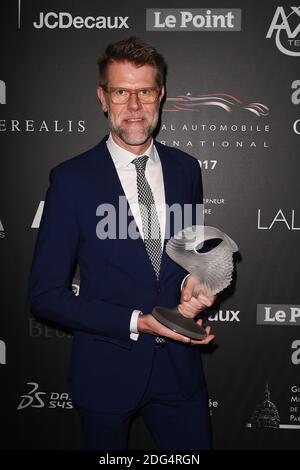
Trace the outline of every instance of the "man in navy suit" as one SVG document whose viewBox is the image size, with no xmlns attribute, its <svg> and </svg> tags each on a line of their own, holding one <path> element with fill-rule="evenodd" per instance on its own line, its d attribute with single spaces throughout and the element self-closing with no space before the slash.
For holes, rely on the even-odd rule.
<svg viewBox="0 0 300 470">
<path fill-rule="evenodd" d="M 52 170 L 30 275 L 29 296 L 33 311 L 41 317 L 71 328 L 74 333 L 69 376 L 72 400 L 77 406 L 81 417 L 83 449 L 126 449 L 130 420 L 134 412 L 140 412 L 159 449 L 210 449 L 210 441 L 207 394 L 201 364 L 201 345 L 209 343 L 214 337 L 206 327 L 207 337 L 201 341 L 192 340 L 165 327 L 151 315 L 156 304 L 171 308 L 178 304 L 182 315 L 193 318 L 215 300 L 204 293 L 193 295 L 195 280 L 167 256 L 164 249 L 168 236 L 174 235 L 174 224 L 169 219 L 167 209 L 175 205 L 191 205 L 194 224 L 197 205 L 202 203 L 202 188 L 200 170 L 197 160 L 179 150 L 160 145 L 152 136 L 158 121 L 160 104 L 164 94 L 165 60 L 153 47 L 137 38 L 130 38 L 108 46 L 99 62 L 100 79 L 98 93 L 103 110 L 108 116 L 111 132 L 97 145 L 83 154 L 62 163 Z M 150 202 L 156 229 L 155 243 L 148 235 L 144 210 Z M 75 296 L 70 288 L 76 265 L 80 268 L 81 287 L 79 296 Z M 125 237 L 122 226 L 124 211 L 127 217 Z"/>
</svg>

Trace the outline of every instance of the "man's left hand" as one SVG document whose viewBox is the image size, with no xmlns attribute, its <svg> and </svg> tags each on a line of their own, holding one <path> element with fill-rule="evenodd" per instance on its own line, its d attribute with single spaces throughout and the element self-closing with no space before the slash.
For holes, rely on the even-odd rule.
<svg viewBox="0 0 300 470">
<path fill-rule="evenodd" d="M 205 293 L 204 289 L 198 291 L 197 294 L 194 293 L 195 287 L 199 284 L 191 274 L 187 278 L 182 289 L 180 303 L 178 306 L 178 311 L 184 316 L 188 318 L 193 318 L 200 312 L 204 310 L 208 307 L 212 306 L 216 298 L 214 295 L 210 296 Z"/>
</svg>

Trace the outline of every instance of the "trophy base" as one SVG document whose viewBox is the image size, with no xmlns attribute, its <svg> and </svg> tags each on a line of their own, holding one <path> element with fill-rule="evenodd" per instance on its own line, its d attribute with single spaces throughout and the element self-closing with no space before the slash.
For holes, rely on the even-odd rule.
<svg viewBox="0 0 300 470">
<path fill-rule="evenodd" d="M 163 307 L 158 306 L 153 309 L 152 314 L 156 320 L 157 320 L 161 323 L 177 333 L 182 334 L 196 340 L 202 340 L 206 338 L 206 333 L 204 328 L 196 323 L 193 319 L 187 318 L 182 315 L 177 309 L 170 309 Z"/>
</svg>

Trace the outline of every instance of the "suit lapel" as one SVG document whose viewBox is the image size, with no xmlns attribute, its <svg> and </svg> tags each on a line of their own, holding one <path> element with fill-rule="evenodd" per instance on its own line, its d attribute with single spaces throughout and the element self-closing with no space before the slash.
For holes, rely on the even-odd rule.
<svg viewBox="0 0 300 470">
<path fill-rule="evenodd" d="M 160 144 L 155 141 L 155 145 L 159 155 L 162 167 L 165 194 L 166 214 L 166 230 L 164 236 L 163 252 L 162 257 L 160 273 L 160 279 L 162 279 L 166 269 L 170 260 L 165 250 L 165 246 L 170 237 L 174 235 L 174 228 L 173 217 L 168 217 L 168 210 L 174 203 L 180 203 L 184 200 L 183 193 L 183 187 L 181 169 L 170 151 Z M 126 201 L 126 210 L 128 215 L 129 204 L 125 194 L 116 169 L 106 144 L 107 136 L 96 146 L 95 158 L 97 169 L 103 174 L 107 176 L 104 180 L 101 192 L 106 202 L 111 203 L 117 210 L 117 215 L 119 206 L 119 197 L 123 196 Z M 131 252 L 132 257 L 140 257 L 147 272 L 156 279 L 154 270 L 146 250 L 142 237 L 140 236 L 137 240 L 125 239 L 121 240 L 122 244 L 122 249 Z M 127 218 L 132 225 L 133 223 L 137 232 L 141 234 L 132 215 Z"/>
<path fill-rule="evenodd" d="M 123 188 L 113 161 L 106 144 L 107 136 L 97 145 L 95 154 L 97 165 L 102 173 L 107 176 L 104 181 L 105 187 L 102 187 L 102 195 L 104 195 L 105 199 L 116 208 L 117 218 L 117 233 L 119 233 L 119 197 L 122 196 L 126 202 L 126 214 L 129 214 L 129 204 L 125 194 Z M 146 250 L 144 242 L 137 225 L 133 216 L 128 216 L 127 220 L 128 220 L 135 232 L 139 233 L 139 237 L 135 241 L 128 237 L 119 241 L 122 245 L 122 251 L 127 250 L 127 253 L 131 254 L 132 259 L 139 259 L 143 260 L 143 268 L 147 270 L 148 273 L 156 279 L 155 272 Z"/>
<path fill-rule="evenodd" d="M 180 167 L 176 164 L 176 160 L 172 156 L 171 152 L 166 149 L 161 143 L 154 142 L 160 157 L 162 168 L 165 193 L 166 215 L 166 228 L 164 236 L 163 254 L 161 263 L 160 278 L 162 279 L 166 269 L 170 260 L 166 252 L 165 247 L 170 237 L 174 235 L 174 228 L 173 217 L 168 217 L 168 209 L 174 204 L 181 202 L 182 194 L 182 177 Z"/>
</svg>

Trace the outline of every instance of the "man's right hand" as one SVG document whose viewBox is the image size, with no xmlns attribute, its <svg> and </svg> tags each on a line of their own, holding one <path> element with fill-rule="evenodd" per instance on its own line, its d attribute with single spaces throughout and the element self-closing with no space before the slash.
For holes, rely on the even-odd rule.
<svg viewBox="0 0 300 470">
<path fill-rule="evenodd" d="M 174 340 L 186 343 L 190 343 L 191 339 L 188 337 L 175 332 L 170 329 L 159 322 L 150 314 L 143 314 L 138 317 L 137 327 L 140 332 L 161 336 L 167 337 Z"/>
</svg>

